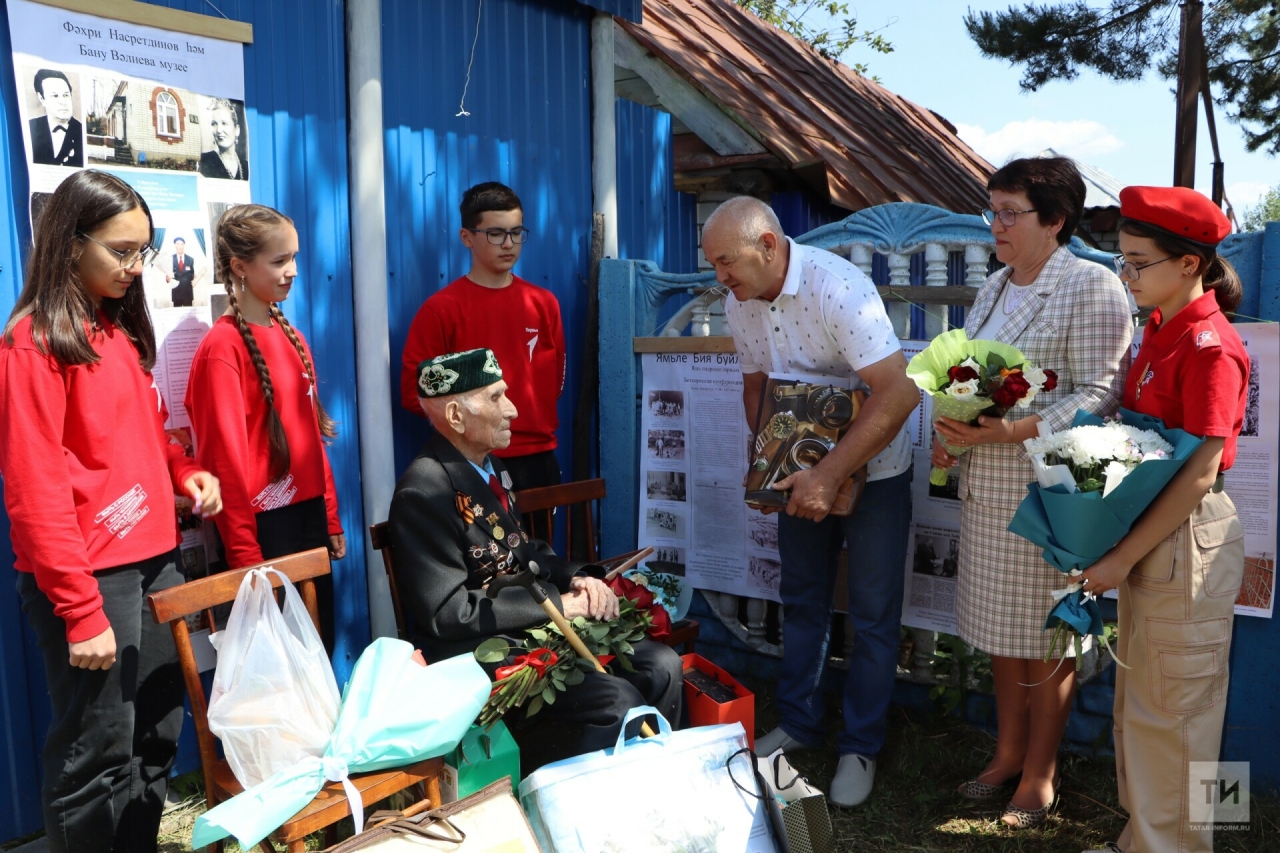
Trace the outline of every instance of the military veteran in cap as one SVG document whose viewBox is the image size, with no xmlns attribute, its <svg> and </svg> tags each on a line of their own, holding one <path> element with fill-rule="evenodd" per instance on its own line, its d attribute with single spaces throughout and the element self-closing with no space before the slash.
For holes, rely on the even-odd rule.
<svg viewBox="0 0 1280 853">
<path fill-rule="evenodd" d="M 523 587 L 505 586 L 492 598 L 486 588 L 495 577 L 522 571 L 534 563 L 551 600 L 568 618 L 611 619 L 619 613 L 616 595 L 597 577 L 600 568 L 559 558 L 548 544 L 526 534 L 512 494 L 509 473 L 492 451 L 506 447 L 511 439 L 511 423 L 519 414 L 507 396 L 500 366 L 491 350 L 476 349 L 423 361 L 418 368 L 418 395 L 423 409 L 436 431 L 399 481 L 391 505 L 389 520 L 397 583 L 405 612 L 412 624 L 412 641 L 430 661 L 473 652 L 481 642 L 497 635 L 523 640 L 523 631 L 547 623 L 546 614 Z M 589 672 L 583 683 L 571 688 L 539 713 L 585 724 L 579 750 L 585 752 L 613 745 L 626 712 L 639 705 L 654 705 L 673 725 L 678 725 L 682 701 L 682 663 L 671 648 L 647 639 L 635 644 L 634 670 L 616 676 Z"/>
</svg>

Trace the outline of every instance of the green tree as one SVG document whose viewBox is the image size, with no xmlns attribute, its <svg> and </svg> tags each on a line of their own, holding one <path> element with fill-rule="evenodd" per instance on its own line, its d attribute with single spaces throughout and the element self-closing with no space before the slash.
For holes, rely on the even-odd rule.
<svg viewBox="0 0 1280 853">
<path fill-rule="evenodd" d="M 1271 188 L 1257 204 L 1247 210 L 1241 223 L 1242 231 L 1259 231 L 1264 230 L 1267 222 L 1280 221 L 1280 185 Z"/>
<path fill-rule="evenodd" d="M 860 44 L 882 54 L 892 53 L 894 47 L 877 31 L 859 30 L 856 16 L 850 13 L 848 3 L 825 0 L 735 0 L 737 5 L 750 11 L 760 18 L 812 46 L 825 58 L 838 61 L 853 47 Z M 860 75 L 866 76 L 869 66 L 865 63 L 853 63 L 848 66 Z M 812 23 L 814 16 L 832 20 L 833 27 Z"/>
<path fill-rule="evenodd" d="M 1031 4 L 1001 12 L 969 12 L 964 19 L 968 32 L 984 55 L 1024 66 L 1021 88 L 1033 92 L 1052 80 L 1074 80 L 1084 67 L 1116 80 L 1137 80 L 1153 67 L 1165 78 L 1176 78 L 1180 19 L 1179 0 L 1106 0 L 1101 6 L 1078 0 L 1041 5 Z M 1265 148 L 1274 153 L 1280 152 L 1280 9 L 1274 0 L 1206 0 L 1204 7 L 1204 34 L 1210 81 L 1219 87 L 1218 103 L 1226 106 L 1229 117 L 1242 125 L 1249 150 Z"/>
</svg>

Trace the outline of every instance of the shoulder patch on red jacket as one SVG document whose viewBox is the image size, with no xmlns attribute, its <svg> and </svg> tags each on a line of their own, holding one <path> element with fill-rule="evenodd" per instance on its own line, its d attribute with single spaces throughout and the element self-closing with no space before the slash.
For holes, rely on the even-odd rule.
<svg viewBox="0 0 1280 853">
<path fill-rule="evenodd" d="M 1197 350 L 1214 347 L 1221 347 L 1221 341 L 1219 336 L 1211 321 L 1206 320 L 1195 324 L 1192 329 L 1194 338 L 1194 343 Z"/>
</svg>

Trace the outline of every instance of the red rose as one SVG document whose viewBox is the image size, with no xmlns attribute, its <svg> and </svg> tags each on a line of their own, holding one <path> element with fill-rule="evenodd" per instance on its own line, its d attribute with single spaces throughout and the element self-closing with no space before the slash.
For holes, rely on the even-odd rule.
<svg viewBox="0 0 1280 853">
<path fill-rule="evenodd" d="M 1052 370 L 1043 370 L 1046 379 L 1041 391 L 1051 391 L 1056 388 L 1058 379 L 1056 372 Z"/>
<path fill-rule="evenodd" d="M 962 382 L 979 379 L 980 377 L 978 371 L 968 366 L 959 365 L 951 367 L 948 371 L 949 380 L 953 382 Z"/>
<path fill-rule="evenodd" d="M 1006 409 L 1013 407 L 1016 403 L 1024 398 L 1030 389 L 1030 382 L 1019 372 L 1007 376 L 999 388 L 992 393 L 992 399 L 994 403 Z"/>
<path fill-rule="evenodd" d="M 632 600 L 640 610 L 647 611 L 653 621 L 646 635 L 653 639 L 660 640 L 671 633 L 671 619 L 665 608 L 657 604 L 653 592 L 647 588 L 619 575 L 606 583 L 619 596 Z"/>
</svg>

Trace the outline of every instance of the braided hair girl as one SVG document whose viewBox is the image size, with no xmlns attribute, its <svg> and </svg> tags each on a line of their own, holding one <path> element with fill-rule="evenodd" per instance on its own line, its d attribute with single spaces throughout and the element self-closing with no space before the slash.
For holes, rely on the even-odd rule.
<svg viewBox="0 0 1280 853">
<path fill-rule="evenodd" d="M 278 306 L 288 298 L 297 274 L 298 235 L 290 218 L 271 208 L 251 203 L 227 209 L 215 227 L 216 275 L 226 288 L 229 305 L 200 346 L 193 361 L 186 397 L 200 460 L 223 479 L 225 511 L 218 525 L 230 569 L 317 547 L 326 547 L 335 561 L 345 555 L 345 544 L 324 440 L 336 437 L 335 423 L 321 404 L 313 358 L 305 341 Z M 323 636 L 332 643 L 332 586 L 317 583 Z"/>
</svg>

